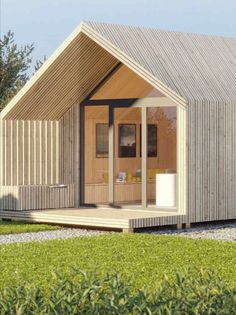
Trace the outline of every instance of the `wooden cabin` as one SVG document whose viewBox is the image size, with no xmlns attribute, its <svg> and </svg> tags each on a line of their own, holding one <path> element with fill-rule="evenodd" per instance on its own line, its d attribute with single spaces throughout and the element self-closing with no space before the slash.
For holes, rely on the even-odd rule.
<svg viewBox="0 0 236 315">
<path fill-rule="evenodd" d="M 91 22 L 82 22 L 4 109 L 0 114 L 0 210 L 20 212 L 54 209 L 64 209 L 64 214 L 74 209 L 86 216 L 92 208 L 93 217 L 114 210 L 121 221 L 125 209 L 135 221 L 128 228 L 234 219 L 236 216 L 236 39 L 159 30 Z M 141 217 L 133 215 L 142 212 Z M 85 224 L 93 225 L 91 220 Z"/>
</svg>

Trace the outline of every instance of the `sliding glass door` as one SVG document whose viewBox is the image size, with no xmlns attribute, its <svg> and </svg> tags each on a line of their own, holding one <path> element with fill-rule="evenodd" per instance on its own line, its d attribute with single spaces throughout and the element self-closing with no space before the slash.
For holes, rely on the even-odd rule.
<svg viewBox="0 0 236 315">
<path fill-rule="evenodd" d="M 113 120 L 114 128 L 114 204 L 117 206 L 132 206 L 141 206 L 141 157 L 140 153 L 141 147 L 140 137 L 141 121 L 141 108 L 123 107 L 121 108 L 114 108 L 114 122 Z"/>
<path fill-rule="evenodd" d="M 149 107 L 147 110 L 147 206 L 150 208 L 160 207 L 167 208 L 165 207 L 174 208 L 176 205 L 177 179 L 176 175 L 177 171 L 177 114 L 176 107 Z"/>
<path fill-rule="evenodd" d="M 175 208 L 177 204 L 177 114 L 176 107 L 172 106 L 161 107 L 142 104 L 132 107 L 128 105 L 112 102 L 112 104 L 106 105 L 90 105 L 84 107 L 84 204 L 107 204 L 118 207 L 129 207 L 143 209 Z"/>
</svg>

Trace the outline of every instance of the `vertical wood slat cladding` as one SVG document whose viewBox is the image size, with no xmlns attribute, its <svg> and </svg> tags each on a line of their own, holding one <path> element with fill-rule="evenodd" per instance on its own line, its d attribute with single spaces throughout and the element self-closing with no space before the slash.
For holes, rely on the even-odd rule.
<svg viewBox="0 0 236 315">
<path fill-rule="evenodd" d="M 61 159 L 59 169 L 59 178 L 60 182 L 65 183 L 74 184 L 75 194 L 74 193 L 75 201 L 75 206 L 79 207 L 79 198 L 80 194 L 79 190 L 80 176 L 80 162 L 79 158 L 80 150 L 80 144 L 79 140 L 80 132 L 79 133 L 80 127 L 79 125 L 80 121 L 80 108 L 79 104 L 75 104 L 73 107 L 66 112 L 60 121 L 60 141 L 59 143 L 60 147 L 59 151 L 62 158 Z"/>
<path fill-rule="evenodd" d="M 9 109 L 12 103 L 16 102 L 10 114 L 3 117 L 9 119 L 34 120 L 59 120 L 75 102 L 79 102 L 83 100 L 100 81 L 104 77 L 118 64 L 118 60 L 84 34 L 80 33 L 72 41 L 51 64 L 49 58 L 39 71 L 39 73 L 46 69 L 38 79 L 36 74 L 28 84 L 28 91 L 25 86 L 21 92 L 24 95 L 17 101 L 15 101 L 16 97 L 3 112 Z M 51 65 L 47 69 L 47 64 Z"/>
<path fill-rule="evenodd" d="M 58 141 L 58 126 L 59 122 L 55 121 L 30 121 L 0 120 L 0 135 L 1 140 L 0 151 L 1 168 L 0 177 L 0 185 L 6 186 L 29 185 L 43 185 L 60 183 L 57 168 L 58 170 L 60 157 L 56 142 Z"/>
<path fill-rule="evenodd" d="M 188 112 L 188 210 L 190 222 L 201 222 L 236 218 L 236 145 L 236 103 L 232 102 L 199 102 L 190 102 Z"/>
<path fill-rule="evenodd" d="M 0 210 L 27 210 L 42 209 L 65 208 L 74 207 L 74 185 L 66 185 L 65 187 L 55 186 L 51 187 L 48 185 L 22 185 L 18 186 L 0 186 Z"/>
</svg>

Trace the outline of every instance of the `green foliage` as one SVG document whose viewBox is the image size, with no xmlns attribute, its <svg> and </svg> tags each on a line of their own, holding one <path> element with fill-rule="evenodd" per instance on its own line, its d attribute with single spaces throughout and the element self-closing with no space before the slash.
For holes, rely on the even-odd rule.
<svg viewBox="0 0 236 315">
<path fill-rule="evenodd" d="M 104 235 L 93 237 L 83 237 L 71 239 L 57 240 L 42 242 L 35 242 L 24 244 L 12 244 L 0 246 L 0 268 L 1 272 L 0 281 L 0 287 L 11 286 L 19 282 L 30 281 L 37 286 L 39 285 L 43 287 L 47 290 L 48 286 L 53 283 L 52 273 L 56 270 L 62 274 L 68 274 L 69 279 L 71 275 L 67 271 L 75 266 L 89 273 L 96 271 L 101 278 L 107 273 L 120 273 L 124 281 L 129 281 L 134 290 L 140 288 L 155 289 L 165 273 L 169 276 L 169 281 L 174 281 L 176 272 L 182 274 L 186 268 L 194 269 L 211 268 L 218 275 L 224 277 L 228 284 L 235 287 L 236 279 L 236 243 L 230 242 L 223 242 L 208 240 L 197 240 L 189 239 L 173 236 L 159 236 L 140 234 L 125 234 L 116 233 L 112 234 Z"/>
<path fill-rule="evenodd" d="M 83 273 L 77 271 L 73 276 L 71 280 L 64 276 L 57 276 L 53 285 L 48 295 L 40 288 L 28 283 L 10 288 L 0 290 L 0 315 L 11 315 L 16 314 L 20 315 L 47 314 L 53 314 L 57 315 L 62 314 L 89 314 L 93 315 L 100 314 L 129 315 L 127 314 L 168 315 L 172 314 L 179 315 L 212 315 L 217 314 L 232 315 L 236 314 L 236 290 L 228 287 L 223 280 L 211 272 L 201 271 L 195 276 L 187 273 L 183 276 L 177 275 L 174 283 L 169 282 L 167 278 L 152 292 L 137 290 L 134 293 L 127 284 L 116 274 L 99 279 L 94 275 Z"/>
<path fill-rule="evenodd" d="M 32 44 L 18 47 L 14 40 L 14 33 L 10 31 L 0 39 L 0 112 L 3 108 L 18 91 L 19 91 L 29 78 L 27 72 L 32 62 L 32 52 L 34 48 Z"/>
<path fill-rule="evenodd" d="M 10 234 L 14 234 L 30 232 L 44 231 L 51 230 L 55 230 L 60 228 L 57 226 L 42 224 L 31 224 L 21 221 L 0 221 L 0 235 Z"/>
<path fill-rule="evenodd" d="M 36 62 L 34 66 L 34 73 L 36 73 L 41 67 L 47 59 L 45 55 L 43 59 L 44 60 L 36 60 Z"/>
</svg>

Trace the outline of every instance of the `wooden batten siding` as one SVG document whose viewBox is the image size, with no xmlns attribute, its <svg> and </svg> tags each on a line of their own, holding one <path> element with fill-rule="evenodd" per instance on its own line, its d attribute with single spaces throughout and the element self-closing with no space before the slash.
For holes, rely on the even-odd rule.
<svg viewBox="0 0 236 315">
<path fill-rule="evenodd" d="M 230 219 L 236 219 L 236 213 L 236 139 L 236 103 L 232 102 L 202 102 L 198 101 L 189 103 L 188 116 L 188 192 L 188 218 L 189 222 L 199 222 Z"/>
<path fill-rule="evenodd" d="M 188 197 L 187 192 L 187 177 L 188 179 L 187 157 L 188 153 L 187 152 L 187 110 L 181 107 L 177 107 L 177 189 L 176 193 L 177 197 L 177 203 L 178 213 L 183 215 L 187 213 L 187 201 Z"/>
<path fill-rule="evenodd" d="M 80 108 L 79 104 L 75 104 L 72 108 L 67 111 L 62 118 L 59 123 L 60 133 L 60 141 L 59 143 L 60 149 L 59 149 L 61 157 L 59 168 L 59 177 L 61 183 L 73 183 L 74 185 L 75 194 L 74 195 L 75 199 L 74 201 L 76 206 L 78 207 L 80 202 L 79 198 L 80 194 L 79 190 L 80 188 L 80 158 L 79 160 L 80 150 Z"/>
<path fill-rule="evenodd" d="M 28 210 L 44 209 L 61 208 L 67 208 L 74 207 L 74 185 L 66 185 L 62 187 L 55 185 L 32 185 L 28 186 L 0 186 L 0 210 L 21 210 L 19 211 Z"/>
<path fill-rule="evenodd" d="M 0 185 L 12 186 L 19 185 L 46 185 L 59 183 L 59 179 L 57 170 L 60 158 L 56 143 L 58 140 L 58 126 L 59 122 L 55 121 L 24 121 L 0 120 L 1 145 L 0 154 L 1 164 Z"/>
<path fill-rule="evenodd" d="M 119 63 L 117 59 L 110 54 L 84 34 L 80 33 L 69 45 L 53 63 L 45 71 L 36 81 L 32 83 L 29 88 L 17 102 L 8 114 L 5 115 L 4 119 L 33 120 L 58 120 L 70 109 L 73 104 L 81 102 L 106 75 Z M 0 116 L 4 116 L 5 109 Z M 10 103 L 8 109 L 12 106 Z"/>
<path fill-rule="evenodd" d="M 187 221 L 186 215 L 174 215 L 172 214 L 168 216 L 167 214 L 164 216 L 158 216 L 158 212 L 157 211 L 157 216 L 155 217 L 148 216 L 148 212 L 146 218 L 130 219 L 129 223 L 129 227 L 132 228 L 143 228 L 148 227 L 163 226 L 181 224 L 185 224 Z"/>
<path fill-rule="evenodd" d="M 0 120 L 0 165 L 1 169 L 0 178 L 0 209 L 22 210 L 27 209 L 39 209 L 69 207 L 73 207 L 75 197 L 73 179 L 73 156 L 71 134 L 63 134 L 64 142 L 68 143 L 63 156 L 61 156 L 60 145 L 62 139 L 59 133 L 60 129 L 60 122 L 56 121 L 40 121 Z M 59 169 L 63 161 L 67 168 L 65 171 L 66 175 L 60 177 Z M 58 187 L 58 184 L 66 184 L 65 188 Z M 50 185 L 55 185 L 55 187 L 50 187 Z"/>
</svg>

